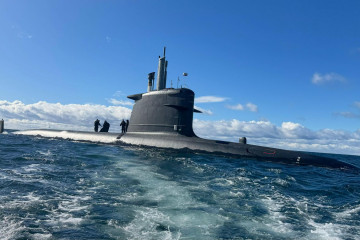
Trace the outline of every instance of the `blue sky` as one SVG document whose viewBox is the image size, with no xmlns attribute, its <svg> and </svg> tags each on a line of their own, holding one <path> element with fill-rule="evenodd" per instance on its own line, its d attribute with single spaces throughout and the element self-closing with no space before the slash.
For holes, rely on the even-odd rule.
<svg viewBox="0 0 360 240">
<path fill-rule="evenodd" d="M 146 91 L 147 83 L 147 73 L 157 70 L 157 58 L 162 54 L 163 46 L 167 46 L 168 74 L 168 88 L 172 79 L 175 87 L 178 78 L 184 71 L 190 74 L 179 83 L 194 90 L 197 98 L 196 106 L 210 114 L 196 114 L 196 119 L 210 123 L 235 120 L 249 122 L 269 122 L 274 126 L 280 127 L 285 122 L 293 123 L 315 132 L 328 129 L 350 133 L 360 132 L 360 1 L 190 1 L 140 0 L 44 1 L 0 0 L 0 100 L 9 105 L 19 100 L 29 112 L 34 103 L 43 102 L 65 106 L 72 104 L 79 106 L 100 105 L 106 108 L 116 105 L 131 109 L 125 96 Z M 19 109 L 15 105 L 0 113 L 12 119 L 16 119 L 9 112 Z"/>
</svg>

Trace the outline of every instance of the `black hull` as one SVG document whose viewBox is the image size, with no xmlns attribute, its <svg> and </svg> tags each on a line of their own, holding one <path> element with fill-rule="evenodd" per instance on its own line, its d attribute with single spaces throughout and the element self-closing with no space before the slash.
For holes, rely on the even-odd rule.
<svg viewBox="0 0 360 240">
<path fill-rule="evenodd" d="M 181 149 L 189 149 L 195 151 L 200 151 L 234 157 L 244 157 L 255 158 L 259 160 L 298 165 L 308 165 L 331 168 L 336 168 L 358 170 L 358 168 L 350 164 L 334 159 L 310 154 L 298 151 L 292 151 L 254 145 L 221 141 L 203 139 L 195 136 L 189 137 L 178 134 L 156 133 L 128 133 L 118 138 L 122 142 L 130 144 L 162 148 Z"/>
<path fill-rule="evenodd" d="M 45 137 L 66 139 L 85 142 L 89 142 L 115 144 L 126 144 L 143 146 L 170 149 L 187 149 L 196 152 L 202 152 L 236 158 L 253 158 L 261 161 L 265 161 L 306 166 L 311 165 L 321 167 L 354 170 L 359 173 L 360 169 L 352 165 L 335 159 L 319 156 L 298 151 L 292 151 L 254 145 L 230 142 L 203 139 L 196 136 L 191 137 L 173 133 L 126 133 L 125 135 L 116 133 L 111 133 L 76 131 L 69 130 L 65 131 L 61 130 L 54 130 L 43 129 L 39 130 L 27 130 L 13 133 L 20 134 Z"/>
</svg>

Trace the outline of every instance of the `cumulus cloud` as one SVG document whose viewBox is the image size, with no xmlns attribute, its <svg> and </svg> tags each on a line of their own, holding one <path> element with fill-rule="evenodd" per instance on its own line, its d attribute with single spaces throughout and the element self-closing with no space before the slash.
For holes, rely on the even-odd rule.
<svg viewBox="0 0 360 240">
<path fill-rule="evenodd" d="M 248 138 L 248 143 L 253 144 L 288 149 L 305 151 L 324 152 L 360 155 L 360 129 L 354 132 L 343 131 L 339 130 L 325 129 L 317 131 L 314 131 L 307 128 L 298 123 L 288 122 L 283 122 L 281 126 L 277 126 L 268 121 L 240 121 L 235 119 L 227 121 L 207 121 L 195 119 L 193 124 L 195 133 L 199 136 L 210 139 L 217 139 L 237 142 L 239 138 L 244 136 Z"/>
<path fill-rule="evenodd" d="M 332 82 L 346 82 L 346 78 L 336 73 L 328 73 L 326 74 L 314 73 L 312 79 L 312 83 L 318 85 L 327 83 Z"/>
<path fill-rule="evenodd" d="M 195 98 L 195 103 L 207 103 L 222 102 L 226 101 L 228 98 L 223 97 L 211 96 L 203 96 L 201 97 Z"/>
<path fill-rule="evenodd" d="M 228 105 L 227 108 L 234 110 L 240 110 L 238 111 L 248 110 L 253 112 L 257 112 L 258 110 L 257 104 L 256 106 L 255 104 L 248 102 L 250 103 L 247 103 L 244 107 L 242 104 L 232 105 Z"/>
<path fill-rule="evenodd" d="M 25 104 L 20 101 L 8 102 L 10 101 L 0 101 L 0 115 L 5 121 L 7 128 L 12 129 L 46 128 L 74 129 L 83 130 L 88 129 L 88 130 L 92 129 L 94 120 L 98 117 L 101 121 L 106 120 L 112 125 L 109 131 L 119 128 L 118 123 L 124 118 L 130 119 L 131 109 L 120 106 L 108 106 L 92 104 L 69 104 L 65 105 L 60 103 L 50 103 L 43 101 L 31 104 Z"/>
</svg>

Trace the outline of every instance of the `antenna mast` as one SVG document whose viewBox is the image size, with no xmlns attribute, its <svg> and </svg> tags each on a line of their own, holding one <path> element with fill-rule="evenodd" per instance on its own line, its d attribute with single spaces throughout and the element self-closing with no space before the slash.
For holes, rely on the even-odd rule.
<svg viewBox="0 0 360 240">
<path fill-rule="evenodd" d="M 166 61 L 165 56 L 166 51 L 166 47 L 164 47 L 164 55 L 163 57 L 159 57 L 158 73 L 157 80 L 157 90 L 161 90 L 165 88 L 166 88 L 167 69 L 168 61 Z"/>
</svg>

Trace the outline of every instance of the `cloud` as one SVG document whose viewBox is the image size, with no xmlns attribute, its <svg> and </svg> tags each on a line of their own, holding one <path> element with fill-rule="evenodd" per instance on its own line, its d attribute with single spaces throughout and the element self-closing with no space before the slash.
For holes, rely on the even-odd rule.
<svg viewBox="0 0 360 240">
<path fill-rule="evenodd" d="M 314 73 L 312 79 L 312 83 L 318 85 L 327 83 L 332 82 L 346 82 L 346 78 L 336 73 L 328 73 L 323 75 L 319 73 Z"/>
<path fill-rule="evenodd" d="M 106 119 L 112 126 L 110 131 L 119 128 L 118 124 L 123 118 L 127 119 L 130 118 L 131 113 L 131 109 L 120 106 L 108 106 L 92 104 L 70 104 L 64 105 L 60 103 L 50 103 L 42 101 L 32 104 L 25 104 L 20 101 L 8 102 L 10 101 L 0 101 L 0 115 L 5 121 L 6 127 L 11 129 L 47 128 L 51 127 L 63 129 L 77 129 L 79 130 L 92 129 L 94 120 L 98 118 L 102 121 Z"/>
<path fill-rule="evenodd" d="M 207 103 L 222 102 L 226 101 L 228 98 L 223 97 L 211 96 L 203 96 L 201 97 L 195 98 L 195 103 Z"/>
<path fill-rule="evenodd" d="M 253 144 L 279 148 L 294 150 L 335 153 L 350 154 L 360 155 L 360 129 L 354 132 L 326 129 L 314 131 L 307 128 L 298 123 L 288 122 L 283 122 L 281 126 L 277 126 L 267 121 L 240 121 L 235 119 L 227 121 L 207 121 L 194 119 L 194 131 L 198 136 L 210 139 L 217 139 L 238 142 L 239 138 L 244 136 L 248 138 L 248 143 Z"/>
<path fill-rule="evenodd" d="M 343 116 L 341 117 L 349 118 L 353 118 L 358 119 L 356 118 L 360 119 L 360 115 L 360 111 L 359 112 L 359 113 L 356 113 L 347 111 L 345 112 L 338 112 L 334 113 L 334 115 Z M 360 102 L 359 101 L 355 101 L 353 104 L 353 105 L 357 110 L 360 110 L 360 106 Z"/>
<path fill-rule="evenodd" d="M 258 110 L 258 109 L 257 105 L 256 105 L 252 103 L 247 103 L 246 106 L 248 109 L 249 110 L 253 112 L 257 112 Z"/>
<path fill-rule="evenodd" d="M 113 95 L 115 97 L 120 97 L 127 96 L 123 93 L 121 92 L 123 91 L 118 91 L 120 90 L 116 91 Z"/>
<path fill-rule="evenodd" d="M 354 102 L 354 106 L 360 109 L 360 102 L 356 101 Z"/>
<path fill-rule="evenodd" d="M 107 36 L 105 38 L 107 43 L 110 43 L 112 39 L 111 37 Z"/>
<path fill-rule="evenodd" d="M 33 37 L 33 35 L 29 33 L 26 31 L 25 31 L 20 27 L 16 25 L 12 25 L 11 27 L 16 33 L 18 38 L 23 39 L 32 39 Z"/>
<path fill-rule="evenodd" d="M 338 112 L 334 114 L 337 115 L 347 118 L 360 118 L 360 114 L 355 113 L 351 112 Z"/>
<path fill-rule="evenodd" d="M 244 108 L 242 104 L 239 104 L 235 105 L 228 105 L 227 107 L 230 109 L 236 110 L 240 110 L 240 111 L 244 110 Z"/>
<path fill-rule="evenodd" d="M 108 102 L 114 105 L 130 106 L 133 106 L 134 103 L 133 102 L 120 100 L 115 99 L 111 98 L 112 99 L 108 99 Z"/>
<path fill-rule="evenodd" d="M 248 102 L 250 103 L 247 103 L 244 107 L 242 104 L 232 105 L 228 105 L 227 108 L 234 110 L 240 110 L 238 111 L 248 110 L 253 112 L 257 112 L 258 110 L 257 104 L 256 106 L 255 104 Z"/>
</svg>

